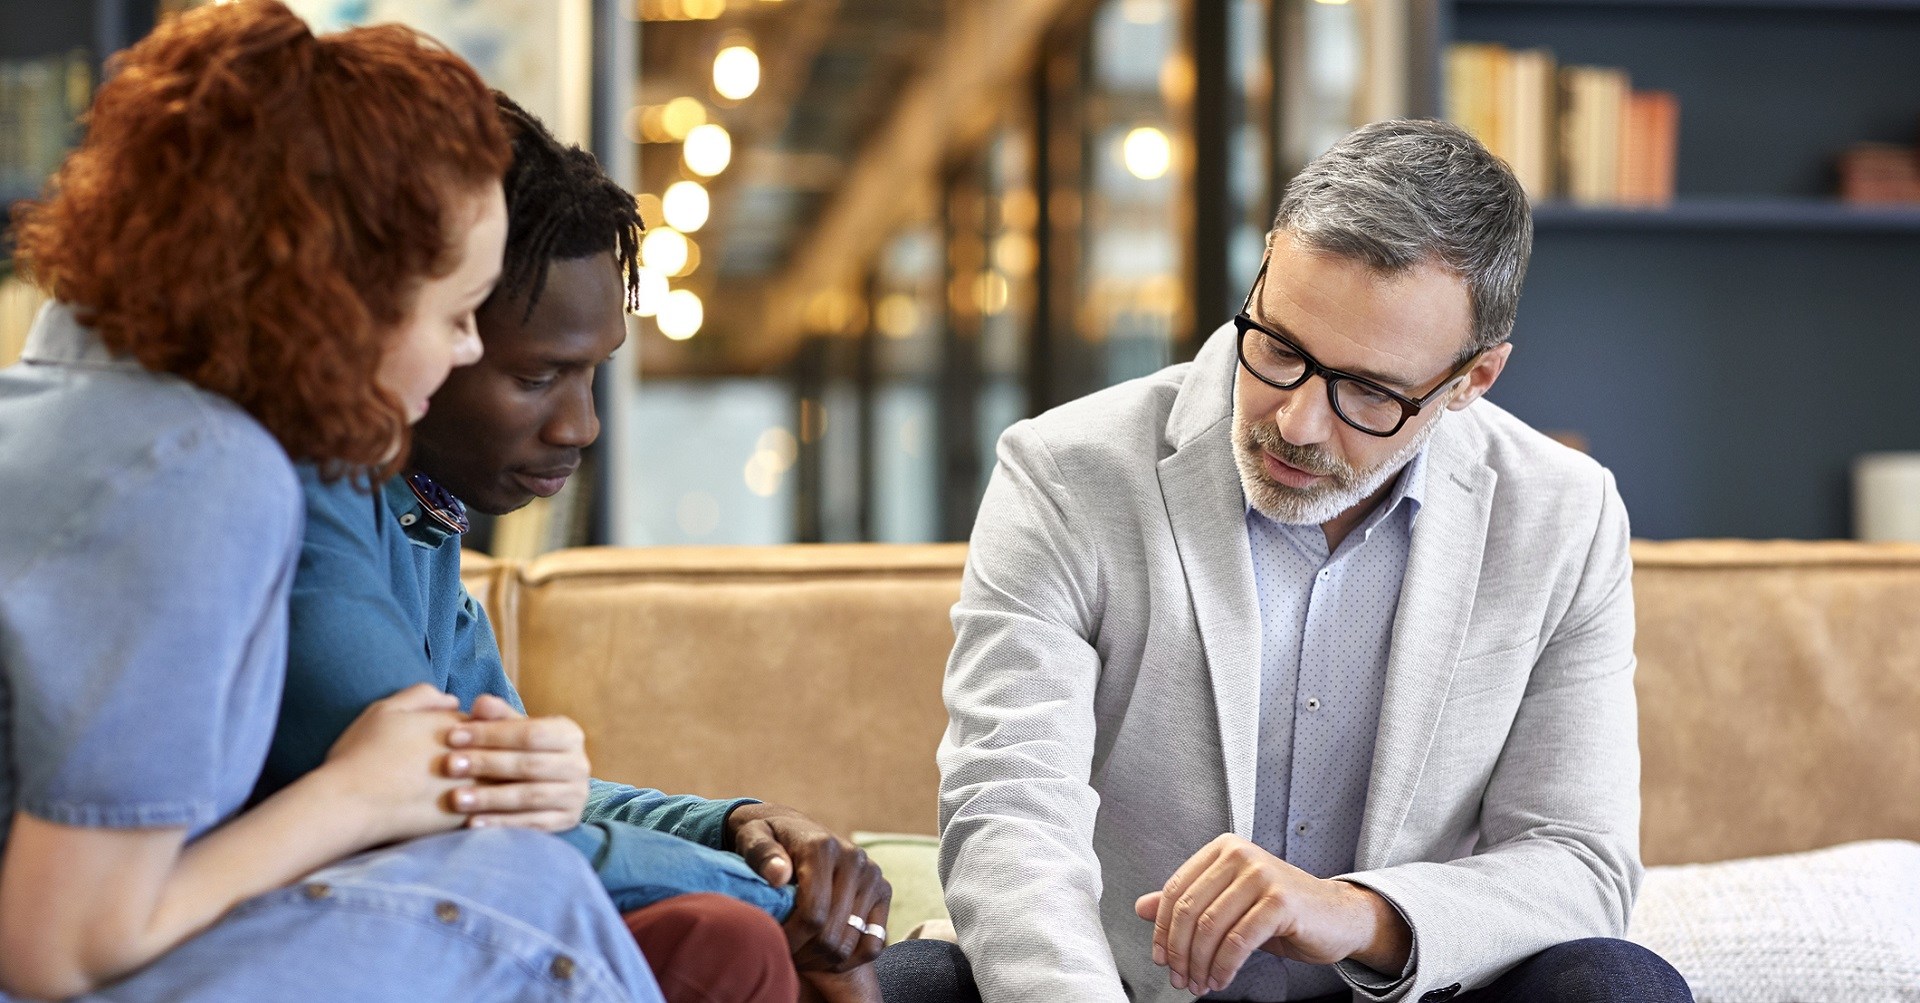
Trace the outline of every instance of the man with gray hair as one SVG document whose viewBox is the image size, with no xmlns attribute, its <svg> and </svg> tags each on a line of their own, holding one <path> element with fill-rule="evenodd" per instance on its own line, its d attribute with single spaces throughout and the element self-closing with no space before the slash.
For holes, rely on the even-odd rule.
<svg viewBox="0 0 1920 1003">
<path fill-rule="evenodd" d="M 941 747 L 942 880 L 964 955 L 935 946 L 989 1003 L 1146 1001 L 1205 995 L 1222 1000 L 1690 1000 L 1684 981 L 1656 956 L 1621 940 L 1641 873 L 1629 526 L 1610 473 L 1482 399 L 1503 371 L 1532 235 L 1528 202 L 1509 169 L 1456 126 L 1397 120 L 1354 131 L 1290 184 L 1243 312 L 1209 338 L 1195 360 L 1073 402 L 1008 430 L 974 530 L 944 690 L 951 721 Z"/>
</svg>

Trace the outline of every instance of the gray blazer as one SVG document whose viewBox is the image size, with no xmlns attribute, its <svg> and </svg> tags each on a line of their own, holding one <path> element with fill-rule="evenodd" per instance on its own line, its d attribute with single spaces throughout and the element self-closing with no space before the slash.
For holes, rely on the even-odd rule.
<svg viewBox="0 0 1920 1003">
<path fill-rule="evenodd" d="M 972 538 L 944 689 L 951 722 L 940 747 L 941 872 L 948 904 L 987 1003 L 1187 999 L 1150 960 L 1151 924 L 1134 917 L 1131 904 L 1221 832 L 1252 835 L 1261 631 L 1242 497 L 1230 439 L 1235 349 L 1231 325 L 1212 335 L 1195 361 L 1078 400 L 1006 431 Z M 1628 522 L 1610 473 L 1483 400 L 1440 419 L 1398 609 L 1354 880 L 1395 903 L 1415 931 L 1412 973 L 1372 999 L 1441 999 L 1486 984 L 1523 958 L 1568 939 L 1623 935 L 1638 882 L 1638 763 Z M 1381 989 L 1389 982 L 1359 965 L 1340 966 L 1347 979 Z"/>
</svg>

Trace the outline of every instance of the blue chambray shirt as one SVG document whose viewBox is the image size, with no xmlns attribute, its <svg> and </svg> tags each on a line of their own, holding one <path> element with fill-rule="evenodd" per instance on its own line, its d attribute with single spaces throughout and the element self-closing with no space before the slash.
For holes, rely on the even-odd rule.
<svg viewBox="0 0 1920 1003">
<path fill-rule="evenodd" d="M 308 512 L 292 597 L 286 692 L 259 793 L 264 797 L 318 765 L 335 739 L 366 705 L 421 681 L 458 696 L 466 709 L 479 694 L 497 695 L 523 711 L 525 707 L 504 671 L 493 631 L 483 609 L 466 591 L 459 576 L 461 504 L 426 480 L 433 506 L 425 505 L 406 477 L 395 477 L 371 492 L 344 480 L 327 483 L 308 465 L 298 470 Z M 794 886 L 773 888 L 735 854 L 721 850 L 726 815 L 748 799 L 712 800 L 594 780 L 580 826 L 562 835 L 590 862 L 616 906 L 626 912 L 680 894 L 710 892 L 729 895 L 784 921 L 794 904 Z"/>
<path fill-rule="evenodd" d="M 1394 620 L 1424 485 L 1426 450 L 1410 460 L 1381 504 L 1330 553 L 1321 527 L 1280 524 L 1249 508 L 1246 517 L 1262 623 L 1260 719 L 1253 841 L 1296 867 L 1323 878 L 1353 871 L 1367 795 Z M 1332 966 L 1314 966 L 1256 952 L 1229 988 L 1209 998 L 1270 1001 L 1301 1000 L 1344 991 L 1345 985 Z"/>
<path fill-rule="evenodd" d="M 0 371 L 0 847 L 17 811 L 64 825 L 101 828 L 180 827 L 195 839 L 240 810 L 262 766 L 280 697 L 287 646 L 287 604 L 303 532 L 299 481 L 275 439 L 230 401 L 113 354 L 61 304 L 49 304 L 36 320 L 21 363 Z M 361 854 L 317 871 L 294 886 L 246 900 L 208 930 L 89 999 L 138 1001 L 275 999 L 660 1000 L 658 990 L 623 925 L 574 850 L 542 833 L 454 832 Z"/>
</svg>

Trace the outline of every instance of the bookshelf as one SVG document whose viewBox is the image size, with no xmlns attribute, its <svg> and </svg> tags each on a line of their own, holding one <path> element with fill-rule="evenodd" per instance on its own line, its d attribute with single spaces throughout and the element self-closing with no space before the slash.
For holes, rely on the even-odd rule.
<svg viewBox="0 0 1920 1003">
<path fill-rule="evenodd" d="M 78 0 L 48 4 L 0 3 L 0 62 L 45 60 L 77 55 L 90 61 L 95 83 L 103 74 L 103 58 L 145 35 L 155 23 L 164 0 Z M 44 178 L 35 178 L 31 184 L 8 178 L 0 181 L 0 264 L 7 258 L 12 204 L 38 195 Z M 12 163 L 0 157 L 0 179 L 6 176 Z M 20 126 L 9 116 L 10 126 L 17 132 Z M 8 137 L 0 137 L 0 149 L 6 145 Z"/>
<path fill-rule="evenodd" d="M 1418 110 L 1437 115 L 1444 103 L 1444 52 L 1453 41 L 1494 42 L 1518 49 L 1546 46 L 1561 63 L 1624 67 L 1634 87 L 1671 91 L 1679 97 L 1679 142 L 1675 201 L 1660 208 L 1593 207 L 1548 200 L 1536 206 L 1536 246 L 1516 326 L 1515 359 L 1490 397 L 1542 429 L 1580 432 L 1617 477 L 1638 535 L 1659 538 L 1718 536 L 1823 538 L 1850 533 L 1849 469 L 1854 457 L 1868 451 L 1920 448 L 1920 406 L 1907 389 L 1920 371 L 1920 206 L 1854 206 L 1835 198 L 1834 157 L 1853 142 L 1920 142 L 1920 0 L 1423 0 L 1417 9 L 1427 82 Z"/>
<path fill-rule="evenodd" d="M 1460 7 L 1497 6 L 1537 6 L 1571 8 L 1577 7 L 1660 8 L 1692 8 L 1738 10 L 1759 10 L 1768 9 L 1817 11 L 1884 10 L 1902 11 L 1920 9 L 1920 0 L 1455 0 Z"/>
<path fill-rule="evenodd" d="M 1858 206 L 1823 198 L 1759 197 L 1693 197 L 1677 199 L 1672 205 L 1658 208 L 1590 207 L 1555 201 L 1537 204 L 1534 215 L 1536 231 L 1586 230 L 1685 231 L 1785 231 L 1904 234 L 1920 236 L 1920 206 Z"/>
</svg>

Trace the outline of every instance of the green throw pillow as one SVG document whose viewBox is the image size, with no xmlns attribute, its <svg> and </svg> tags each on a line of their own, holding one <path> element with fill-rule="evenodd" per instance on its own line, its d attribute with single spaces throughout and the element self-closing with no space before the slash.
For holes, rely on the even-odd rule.
<svg viewBox="0 0 1920 1003">
<path fill-rule="evenodd" d="M 945 920 L 949 918 L 938 876 L 938 837 L 908 834 L 855 832 L 852 840 L 865 850 L 891 883 L 893 894 L 887 927 L 889 943 L 897 942 L 916 926 L 928 920 Z"/>
</svg>

